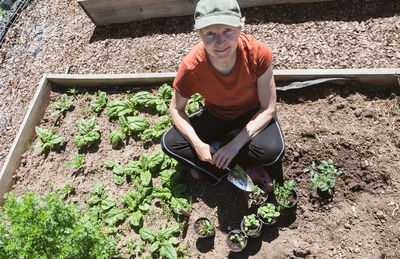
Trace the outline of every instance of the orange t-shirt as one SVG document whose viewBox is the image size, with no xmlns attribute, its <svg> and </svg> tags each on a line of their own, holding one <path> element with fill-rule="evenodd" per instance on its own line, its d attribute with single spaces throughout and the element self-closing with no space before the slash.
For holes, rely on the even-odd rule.
<svg viewBox="0 0 400 259">
<path fill-rule="evenodd" d="M 220 118 L 228 120 L 236 118 L 245 113 L 258 107 L 259 103 L 257 88 L 257 79 L 267 70 L 271 63 L 273 54 L 271 50 L 262 43 L 256 40 L 253 36 L 242 34 L 239 37 L 236 62 L 232 71 L 228 76 L 222 75 L 214 68 L 206 54 L 205 48 L 202 42 L 196 45 L 183 60 L 180 68 L 173 83 L 173 88 L 183 97 L 188 98 L 193 94 L 198 93 L 203 96 L 206 105 L 210 113 Z"/>
</svg>

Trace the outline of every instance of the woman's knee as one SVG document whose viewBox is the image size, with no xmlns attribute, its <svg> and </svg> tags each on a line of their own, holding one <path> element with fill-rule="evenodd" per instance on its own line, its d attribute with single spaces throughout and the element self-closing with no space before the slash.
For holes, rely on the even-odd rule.
<svg viewBox="0 0 400 259">
<path fill-rule="evenodd" d="M 259 164 L 266 165 L 275 163 L 277 161 L 282 158 L 284 151 L 284 146 L 283 144 L 275 143 L 275 145 L 265 145 L 261 146 L 255 145 L 249 145 L 249 155 L 253 157 L 257 162 L 257 164 Z"/>
</svg>

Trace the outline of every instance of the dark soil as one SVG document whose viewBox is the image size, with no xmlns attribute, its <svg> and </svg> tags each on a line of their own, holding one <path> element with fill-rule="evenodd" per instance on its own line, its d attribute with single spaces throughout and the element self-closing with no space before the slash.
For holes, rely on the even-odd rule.
<svg viewBox="0 0 400 259">
<path fill-rule="evenodd" d="M 238 257 L 269 258 L 294 258 L 298 257 L 337 258 L 400 258 L 399 198 L 400 126 L 399 89 L 349 85 L 337 86 L 324 85 L 278 93 L 278 116 L 284 135 L 286 147 L 283 163 L 285 181 L 293 179 L 299 196 L 297 207 L 293 214 L 281 216 L 277 224 L 272 227 L 264 227 L 260 238 L 249 240 L 246 250 Z M 66 113 L 56 128 L 56 134 L 67 137 L 60 149 L 52 150 L 46 158 L 42 155 L 35 139 L 30 149 L 23 156 L 22 165 L 16 173 L 14 191 L 21 195 L 25 190 L 47 192 L 63 187 L 67 182 L 75 187 L 75 194 L 68 199 L 83 205 L 97 181 L 103 181 L 109 195 L 115 198 L 128 191 L 130 187 L 128 183 L 118 186 L 113 183 L 111 170 L 105 169 L 104 160 L 126 162 L 139 158 L 141 154 L 159 149 L 160 145 L 156 142 L 142 142 L 135 137 L 118 149 L 112 149 L 108 139 L 111 131 L 120 126 L 107 118 L 104 111 L 95 119 L 101 130 L 101 140 L 98 145 L 86 153 L 83 171 L 77 174 L 65 163 L 74 159 L 74 155 L 78 150 L 73 143 L 73 137 L 78 134 L 76 123 L 80 118 L 90 119 L 92 113 L 87 109 L 89 102 L 84 95 L 80 95 L 74 102 L 74 108 Z M 210 241 L 200 241 L 190 227 L 181 234 L 181 245 L 187 244 L 187 257 L 204 258 L 221 258 L 232 255 L 226 245 L 226 234 L 233 229 L 239 229 L 242 217 L 249 214 L 248 195 L 225 180 L 215 187 L 209 182 L 192 180 L 189 173 L 183 178 L 192 197 L 193 207 L 187 225 L 192 226 L 197 218 L 206 216 L 216 228 L 216 235 Z M 333 159 L 335 167 L 344 173 L 337 178 L 333 199 L 321 199 L 316 191 L 310 191 L 311 183 L 309 176 L 301 171 L 313 162 L 329 159 Z M 132 237 L 139 237 L 133 229 L 122 233 L 121 247 Z M 56 117 L 46 115 L 39 126 L 47 128 L 55 123 Z M 51 103 L 58 100 L 62 92 L 52 92 L 47 115 L 55 111 Z M 152 220 L 154 227 L 159 226 L 164 211 L 158 210 L 156 220 Z M 142 111 L 152 124 L 158 115 L 148 111 Z M 117 90 L 108 91 L 108 101 L 116 98 Z M 155 177 L 153 184 L 160 184 Z M 273 196 L 267 200 L 273 203 Z"/>
</svg>

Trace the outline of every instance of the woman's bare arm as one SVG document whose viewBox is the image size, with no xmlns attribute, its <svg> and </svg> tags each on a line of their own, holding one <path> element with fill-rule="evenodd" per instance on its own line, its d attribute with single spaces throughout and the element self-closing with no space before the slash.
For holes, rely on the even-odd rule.
<svg viewBox="0 0 400 259">
<path fill-rule="evenodd" d="M 211 163 L 213 164 L 212 155 L 215 151 L 211 146 L 204 142 L 199 138 L 191 124 L 187 115 L 185 112 L 185 109 L 188 99 L 183 97 L 176 91 L 174 91 L 169 108 L 169 112 L 172 118 L 172 120 L 177 129 L 180 131 L 191 144 L 195 150 L 200 160 Z"/>
</svg>

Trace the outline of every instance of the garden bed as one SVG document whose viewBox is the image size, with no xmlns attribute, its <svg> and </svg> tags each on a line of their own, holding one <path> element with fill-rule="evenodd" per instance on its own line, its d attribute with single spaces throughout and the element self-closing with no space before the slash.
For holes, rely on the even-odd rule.
<svg viewBox="0 0 400 259">
<path fill-rule="evenodd" d="M 323 85 L 285 92 L 278 92 L 278 114 L 286 142 L 286 150 L 283 160 L 285 180 L 294 179 L 299 196 L 296 219 L 280 220 L 277 226 L 264 231 L 260 239 L 250 241 L 244 255 L 259 257 L 300 257 L 313 256 L 340 257 L 350 254 L 362 257 L 385 256 L 392 258 L 398 257 L 398 246 L 399 228 L 392 227 L 397 224 L 398 213 L 395 209 L 399 199 L 398 190 L 399 177 L 397 171 L 399 160 L 400 137 L 399 132 L 400 112 L 399 87 L 393 86 L 370 87 L 364 83 L 360 87 L 352 84 L 339 86 Z M 67 166 L 67 162 L 72 162 L 78 149 L 74 144 L 74 137 L 79 135 L 76 124 L 82 117 L 86 120 L 91 117 L 88 96 L 92 96 L 99 90 L 105 91 L 109 102 L 120 96 L 133 95 L 140 90 L 121 86 L 110 89 L 105 87 L 79 88 L 76 99 L 68 92 L 72 85 L 64 87 L 53 87 L 49 95 L 49 105 L 43 101 L 36 108 L 44 107 L 45 117 L 37 116 L 39 126 L 45 128 L 55 125 L 55 133 L 66 138 L 63 144 L 49 152 L 47 157 L 41 154 L 37 136 L 32 142 L 29 149 L 22 157 L 22 165 L 13 176 L 15 183 L 12 190 L 20 195 L 26 190 L 38 192 L 49 192 L 64 187 L 67 182 L 75 188 L 75 193 L 67 198 L 85 207 L 97 180 L 103 182 L 108 195 L 116 199 L 118 206 L 122 206 L 121 196 L 130 190 L 134 181 L 116 185 L 113 180 L 113 172 L 104 165 L 105 160 L 120 161 L 122 165 L 139 158 L 142 154 L 154 152 L 160 148 L 158 141 L 142 141 L 137 137 L 133 137 L 116 150 L 112 148 L 109 139 L 110 132 L 118 126 L 118 122 L 107 119 L 105 108 L 95 120 L 101 131 L 101 138 L 97 145 L 85 151 L 84 169 L 79 173 Z M 241 219 L 247 212 L 246 195 L 226 181 L 215 187 L 206 182 L 199 183 L 184 174 L 180 181 L 188 187 L 187 194 L 191 196 L 193 208 L 189 218 L 179 216 L 158 203 L 152 203 L 153 214 L 145 219 L 145 225 L 155 228 L 160 223 L 178 219 L 183 225 L 178 239 L 186 257 L 225 257 L 228 253 L 224 238 L 230 229 L 238 229 Z M 311 183 L 308 175 L 302 172 L 313 161 L 319 162 L 331 158 L 344 175 L 338 177 L 333 201 L 321 200 L 315 192 L 309 190 Z M 215 239 L 198 241 L 190 226 L 200 216 L 207 216 L 217 228 Z M 57 116 L 49 116 L 55 109 L 53 105 L 65 92 L 74 103 L 73 108 L 57 121 Z M 121 250 L 126 250 L 128 241 L 133 237 L 140 239 L 136 231 L 124 222 L 117 233 L 122 239 L 120 243 Z M 141 110 L 152 126 L 158 115 L 149 108 Z M 152 88 L 145 88 L 155 94 L 162 82 L 151 84 Z M 161 185 L 161 178 L 155 173 L 153 177 L 153 186 Z M 126 78 L 121 78 L 114 83 L 127 83 Z M 46 91 L 50 90 L 50 83 L 43 83 Z M 385 193 L 384 199 L 379 195 Z M 373 235 L 373 239 L 366 238 Z"/>
</svg>

